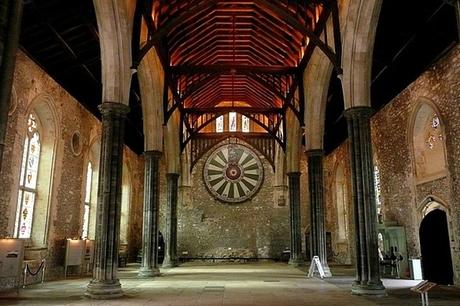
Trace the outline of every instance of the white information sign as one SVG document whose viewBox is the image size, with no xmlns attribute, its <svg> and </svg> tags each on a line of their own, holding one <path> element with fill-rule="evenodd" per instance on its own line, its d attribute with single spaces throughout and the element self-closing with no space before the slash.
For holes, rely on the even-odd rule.
<svg viewBox="0 0 460 306">
<path fill-rule="evenodd" d="M 86 245 L 86 240 L 74 240 L 68 239 L 66 245 L 65 269 L 65 277 L 67 273 L 67 267 L 70 266 L 80 266 L 83 264 L 84 260 Z"/>
<path fill-rule="evenodd" d="M 94 240 L 86 240 L 85 245 L 85 251 L 84 258 L 87 263 L 93 263 L 94 258 Z"/>
<path fill-rule="evenodd" d="M 66 253 L 66 265 L 69 266 L 81 265 L 83 263 L 83 259 L 85 250 L 85 240 L 67 240 Z"/>
<path fill-rule="evenodd" d="M 310 278 L 314 276 L 315 272 L 318 272 L 321 278 L 325 278 L 325 274 L 322 266 L 318 256 L 313 256 L 309 270 L 308 275 L 309 279 Z"/>
<path fill-rule="evenodd" d="M 24 241 L 21 239 L 0 239 L 0 278 L 16 278 L 18 281 L 21 274 L 22 267 L 22 263 L 24 258 Z"/>
</svg>

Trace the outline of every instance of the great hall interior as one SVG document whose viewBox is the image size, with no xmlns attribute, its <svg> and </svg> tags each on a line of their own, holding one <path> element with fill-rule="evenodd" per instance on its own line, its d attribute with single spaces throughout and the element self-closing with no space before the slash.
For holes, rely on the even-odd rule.
<svg viewBox="0 0 460 306">
<path fill-rule="evenodd" d="M 1 0 L 0 5 L 0 305 L 421 305 L 460 305 L 460 0 L 447 0 Z"/>
</svg>

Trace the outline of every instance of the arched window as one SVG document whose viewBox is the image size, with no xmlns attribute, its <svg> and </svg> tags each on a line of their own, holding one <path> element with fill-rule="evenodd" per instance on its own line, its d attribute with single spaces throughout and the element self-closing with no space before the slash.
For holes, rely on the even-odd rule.
<svg viewBox="0 0 460 306">
<path fill-rule="evenodd" d="M 336 191 L 335 196 L 337 211 L 337 242 L 344 242 L 347 240 L 348 232 L 348 226 L 347 219 L 348 221 L 347 196 L 348 198 L 346 184 L 344 173 L 343 166 L 341 163 L 336 169 L 335 180 L 335 189 Z"/>
<path fill-rule="evenodd" d="M 24 142 L 24 146 L 22 156 L 18 197 L 18 202 L 15 221 L 14 232 L 14 237 L 19 238 L 31 238 L 33 220 L 35 204 L 37 197 L 37 184 L 41 150 L 41 143 L 39 127 L 36 115 L 34 113 L 30 113 L 28 117 L 27 126 L 27 131 Z"/>
<path fill-rule="evenodd" d="M 84 220 L 83 225 L 82 238 L 91 239 L 95 239 L 96 221 L 96 214 L 98 191 L 98 181 L 99 165 L 99 161 L 101 146 L 100 139 L 98 138 L 93 141 L 89 149 L 88 156 L 89 161 L 87 166 L 88 169 L 90 163 L 91 167 L 91 178 L 89 178 L 89 168 L 87 171 L 87 178 L 85 182 L 85 201 L 84 205 L 89 208 L 87 219 L 88 225 L 86 226 L 87 230 L 86 238 L 84 235 L 85 222 Z M 89 187 L 89 180 L 91 180 L 91 184 Z M 88 198 L 88 191 L 90 192 L 89 199 Z M 85 218 L 85 215 L 82 217 Z"/>
<path fill-rule="evenodd" d="M 232 132 L 236 132 L 237 130 L 237 116 L 236 112 L 229 112 L 229 131 Z"/>
<path fill-rule="evenodd" d="M 224 131 L 224 116 L 222 115 L 216 118 L 216 132 L 220 133 Z"/>
<path fill-rule="evenodd" d="M 242 119 L 241 124 L 242 128 L 242 132 L 245 132 L 246 133 L 250 131 L 250 122 L 249 118 L 243 115 L 241 117 Z"/>
<path fill-rule="evenodd" d="M 375 195 L 375 199 L 377 211 L 378 222 L 382 224 L 382 211 L 381 194 L 380 175 L 380 171 L 377 165 L 375 163 L 374 168 L 374 183 Z"/>
<path fill-rule="evenodd" d="M 120 233 L 120 244 L 128 244 L 128 234 L 129 216 L 129 212 L 131 196 L 131 181 L 130 172 L 128 166 L 124 162 L 123 166 L 122 183 L 122 195 L 121 210 Z"/>
<path fill-rule="evenodd" d="M 26 112 L 23 121 L 24 133 L 19 129 L 19 134 L 23 137 L 21 141 L 24 146 L 20 154 L 20 168 L 17 183 L 18 189 L 16 204 L 12 212 L 11 233 L 14 237 L 27 239 L 26 246 L 43 247 L 47 245 L 48 231 L 50 226 L 49 215 L 52 208 L 52 200 L 54 192 L 53 180 L 56 157 L 56 148 L 59 137 L 59 131 L 56 127 L 57 115 L 53 106 L 54 102 L 48 94 L 41 94 L 28 104 L 32 107 Z"/>
<path fill-rule="evenodd" d="M 443 125 L 441 120 L 435 109 L 430 105 L 426 103 L 422 103 L 415 115 L 413 130 L 413 148 L 415 164 L 416 178 L 418 183 L 429 181 L 445 176 L 447 173 L 445 151 L 445 135 L 443 129 Z"/>
<path fill-rule="evenodd" d="M 91 162 L 88 162 L 87 166 L 86 177 L 85 188 L 84 209 L 83 213 L 82 232 L 82 239 L 86 239 L 88 238 L 89 226 L 89 218 L 91 205 L 92 187 L 92 181 L 93 171 Z"/>
</svg>

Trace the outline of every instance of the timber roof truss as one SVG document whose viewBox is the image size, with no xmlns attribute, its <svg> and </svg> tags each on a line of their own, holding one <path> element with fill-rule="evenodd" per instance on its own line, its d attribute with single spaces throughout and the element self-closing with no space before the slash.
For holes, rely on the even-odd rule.
<svg viewBox="0 0 460 306">
<path fill-rule="evenodd" d="M 173 112 L 178 108 L 181 113 L 181 141 L 182 149 L 192 140 L 200 136 L 200 131 L 222 114 L 235 111 L 248 117 L 262 128 L 284 148 L 285 144 L 285 117 L 287 109 L 291 109 L 303 126 L 304 111 L 303 72 L 313 51 L 317 46 L 330 59 L 339 74 L 341 74 L 340 52 L 341 48 L 336 0 L 312 0 L 308 1 L 292 0 L 151 0 L 139 1 L 136 9 L 133 42 L 133 60 L 135 68 L 149 50 L 154 47 L 163 65 L 165 73 L 164 118 L 166 123 Z M 324 24 L 332 16 L 335 48 L 329 46 Z M 148 42 L 139 48 L 141 23 L 146 24 L 148 31 Z M 223 101 L 226 107 L 219 106 Z"/>
</svg>

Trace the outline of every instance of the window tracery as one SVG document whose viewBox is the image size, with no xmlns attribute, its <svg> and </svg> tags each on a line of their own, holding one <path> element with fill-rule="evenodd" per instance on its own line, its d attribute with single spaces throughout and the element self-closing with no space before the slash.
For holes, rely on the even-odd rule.
<svg viewBox="0 0 460 306">
<path fill-rule="evenodd" d="M 217 116 L 216 123 L 216 132 L 220 133 L 224 131 L 224 116 L 222 115 L 218 117 Z"/>
<path fill-rule="evenodd" d="M 447 168 L 444 127 L 438 112 L 435 109 L 430 103 L 423 103 L 416 110 L 413 123 L 413 151 L 416 179 L 418 183 L 422 183 L 436 179 L 445 176 L 447 173 Z"/>
<path fill-rule="evenodd" d="M 250 123 L 249 118 L 243 115 L 242 116 L 242 132 L 246 133 L 250 131 Z"/>
<path fill-rule="evenodd" d="M 347 224 L 348 216 L 348 211 L 347 207 L 348 199 L 347 190 L 344 175 L 343 165 L 339 165 L 336 170 L 335 177 L 335 188 L 336 190 L 335 197 L 337 212 L 337 238 L 338 242 L 346 242 L 348 235 L 348 222 Z"/>
<path fill-rule="evenodd" d="M 24 141 L 24 145 L 21 166 L 17 208 L 15 222 L 14 233 L 14 237 L 19 238 L 30 238 L 31 236 L 35 202 L 37 197 L 37 181 L 41 149 L 41 140 L 36 115 L 30 112 L 27 122 L 27 133 Z"/>
<path fill-rule="evenodd" d="M 374 184 L 375 196 L 375 200 L 377 211 L 377 215 L 379 223 L 381 223 L 382 216 L 382 212 L 381 193 L 381 186 L 380 175 L 380 171 L 377 165 L 374 165 Z"/>
<path fill-rule="evenodd" d="M 235 132 L 237 131 L 237 127 L 236 112 L 229 112 L 229 131 L 231 132 Z"/>
<path fill-rule="evenodd" d="M 93 171 L 91 162 L 88 162 L 86 176 L 85 194 L 84 205 L 83 219 L 82 234 L 82 239 L 87 239 L 88 237 L 89 225 L 89 217 L 91 206 L 92 181 L 92 179 Z"/>
<path fill-rule="evenodd" d="M 426 138 L 426 143 L 429 149 L 433 150 L 437 142 L 443 140 L 443 136 L 441 132 L 440 124 L 440 120 L 437 114 L 433 114 L 433 116 L 431 120 L 431 128 L 428 129 Z"/>
</svg>

